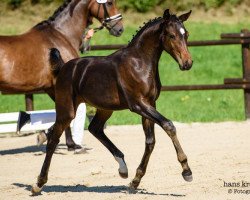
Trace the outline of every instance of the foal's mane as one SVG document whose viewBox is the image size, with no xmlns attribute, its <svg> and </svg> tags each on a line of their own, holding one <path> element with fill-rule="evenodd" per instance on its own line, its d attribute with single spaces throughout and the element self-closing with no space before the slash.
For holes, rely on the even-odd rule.
<svg viewBox="0 0 250 200">
<path fill-rule="evenodd" d="M 148 22 L 144 22 L 144 26 L 142 27 L 138 27 L 141 29 L 136 31 L 136 35 L 133 35 L 133 37 L 131 41 L 130 41 L 128 45 L 130 45 L 136 41 L 137 39 L 145 30 L 159 22 L 159 21 L 163 19 L 162 17 L 157 17 L 157 18 L 149 20 Z"/>
<path fill-rule="evenodd" d="M 153 26 L 165 18 L 161 17 L 157 17 L 154 19 L 152 19 L 147 22 L 144 22 L 144 26 L 142 27 L 138 27 L 140 28 L 139 32 L 137 29 L 136 34 L 137 35 L 133 35 L 133 37 L 131 41 L 129 42 L 128 46 L 135 42 L 142 33 L 147 29 L 152 26 Z M 173 14 L 171 14 L 169 20 L 170 21 L 175 21 L 180 22 L 177 16 Z"/>
<path fill-rule="evenodd" d="M 66 9 L 73 0 L 65 0 L 63 4 L 58 8 L 55 11 L 52 16 L 51 15 L 48 19 L 41 22 L 36 25 L 35 27 L 37 27 L 45 25 L 51 24 L 51 22 L 55 21 L 55 20 L 60 14 L 61 13 Z M 70 9 L 70 14 L 71 16 L 75 7 L 81 0 L 76 0 L 72 5 Z"/>
</svg>

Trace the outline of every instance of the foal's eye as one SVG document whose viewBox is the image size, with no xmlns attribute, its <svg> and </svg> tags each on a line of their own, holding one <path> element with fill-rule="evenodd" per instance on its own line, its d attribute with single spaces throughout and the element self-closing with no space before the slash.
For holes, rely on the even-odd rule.
<svg viewBox="0 0 250 200">
<path fill-rule="evenodd" d="M 171 34 L 169 36 L 171 39 L 175 39 L 175 35 Z"/>
</svg>

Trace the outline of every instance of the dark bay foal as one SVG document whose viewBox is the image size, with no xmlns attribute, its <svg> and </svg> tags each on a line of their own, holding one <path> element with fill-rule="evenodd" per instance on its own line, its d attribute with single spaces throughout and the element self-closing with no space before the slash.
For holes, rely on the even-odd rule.
<svg viewBox="0 0 250 200">
<path fill-rule="evenodd" d="M 108 139 L 103 130 L 104 124 L 110 117 L 115 110 L 129 109 L 134 112 L 142 116 L 142 123 L 146 138 L 145 152 L 136 173 L 135 177 L 129 185 L 129 190 L 134 191 L 138 187 L 140 182 L 146 171 L 147 165 L 155 144 L 154 124 L 156 123 L 161 126 L 171 139 L 176 150 L 178 159 L 183 169 L 182 175 L 186 181 L 192 181 L 192 173 L 188 165 L 187 158 L 176 136 L 176 129 L 171 121 L 160 114 L 155 107 L 155 103 L 160 93 L 161 85 L 158 68 L 158 63 L 164 49 L 178 62 L 181 70 L 189 70 L 192 65 L 192 60 L 187 48 L 187 43 L 188 33 L 183 24 L 191 14 L 191 11 L 178 17 L 169 13 L 167 9 L 163 16 L 147 23 L 137 34 L 131 41 L 128 46 L 106 57 L 90 57 L 74 59 L 61 66 L 63 62 L 60 57 L 59 51 L 55 49 L 51 49 L 51 58 L 57 69 L 58 76 L 56 84 L 56 109 L 57 115 L 55 124 L 49 131 L 49 137 L 47 147 L 46 157 L 40 174 L 37 182 L 32 189 L 33 194 L 39 193 L 44 185 L 47 181 L 49 168 L 52 156 L 58 143 L 62 133 L 74 117 L 78 106 L 81 102 L 85 102 L 97 108 L 97 112 L 89 127 L 89 131 L 112 153 L 115 159 L 119 164 L 119 173 L 122 178 L 128 178 L 128 170 L 125 162 L 123 153 Z"/>
</svg>

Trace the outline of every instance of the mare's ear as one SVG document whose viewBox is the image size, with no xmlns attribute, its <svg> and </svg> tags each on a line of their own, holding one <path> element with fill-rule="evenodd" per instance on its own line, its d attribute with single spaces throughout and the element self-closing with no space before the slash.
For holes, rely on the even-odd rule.
<svg viewBox="0 0 250 200">
<path fill-rule="evenodd" d="M 187 13 L 183 14 L 177 18 L 181 19 L 179 20 L 183 22 L 187 20 L 190 16 L 192 12 L 192 10 L 191 10 Z"/>
<path fill-rule="evenodd" d="M 168 10 L 167 8 L 164 13 L 163 17 L 165 20 L 169 20 L 171 15 L 170 12 L 169 8 Z"/>
</svg>

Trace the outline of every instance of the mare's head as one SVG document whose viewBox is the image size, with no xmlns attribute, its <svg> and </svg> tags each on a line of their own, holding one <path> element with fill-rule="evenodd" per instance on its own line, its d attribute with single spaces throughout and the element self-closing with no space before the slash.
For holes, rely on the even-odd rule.
<svg viewBox="0 0 250 200">
<path fill-rule="evenodd" d="M 116 0 L 90 0 L 90 8 L 89 6 L 91 17 L 97 18 L 102 24 L 105 27 L 109 30 L 110 34 L 118 37 L 119 35 L 120 37 L 124 30 L 122 22 L 121 23 L 122 16 L 119 12 L 117 7 L 116 4 Z"/>
<path fill-rule="evenodd" d="M 164 20 L 163 31 L 162 37 L 163 47 L 176 61 L 179 65 L 181 70 L 189 70 L 192 66 L 193 62 L 187 46 L 187 40 L 189 35 L 188 32 L 184 26 L 183 22 L 187 20 L 189 17 L 191 13 L 191 11 L 182 15 L 178 17 L 175 15 L 171 15 L 168 9 L 164 12 L 164 17 L 163 15 Z"/>
</svg>

